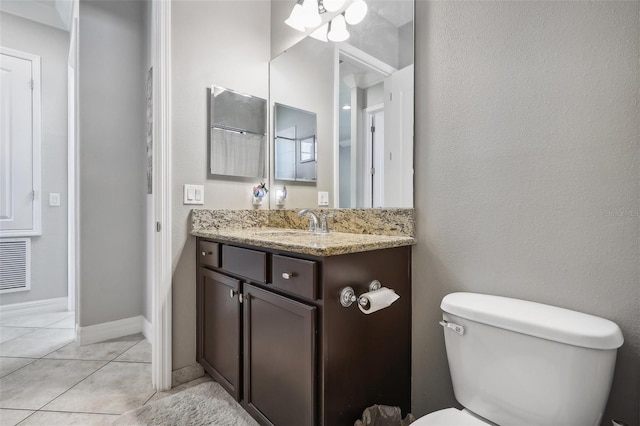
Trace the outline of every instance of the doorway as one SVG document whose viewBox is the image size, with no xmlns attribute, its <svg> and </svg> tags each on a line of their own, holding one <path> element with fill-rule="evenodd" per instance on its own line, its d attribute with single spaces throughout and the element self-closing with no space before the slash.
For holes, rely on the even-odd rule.
<svg viewBox="0 0 640 426">
<path fill-rule="evenodd" d="M 366 117 L 366 135 L 365 156 L 367 160 L 364 170 L 369 170 L 369 176 L 367 176 L 364 194 L 364 206 L 367 208 L 379 208 L 384 207 L 384 150 L 385 143 L 384 136 L 384 105 L 382 104 L 365 109 Z"/>
</svg>

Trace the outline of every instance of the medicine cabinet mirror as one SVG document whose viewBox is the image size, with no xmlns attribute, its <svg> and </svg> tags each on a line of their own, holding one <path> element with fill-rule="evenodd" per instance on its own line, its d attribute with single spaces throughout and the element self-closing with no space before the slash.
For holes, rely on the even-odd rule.
<svg viewBox="0 0 640 426">
<path fill-rule="evenodd" d="M 275 104 L 274 111 L 274 174 L 276 180 L 314 182 L 316 181 L 317 153 L 316 146 L 316 114 L 311 112 L 280 104 Z"/>
<path fill-rule="evenodd" d="M 211 175 L 229 176 L 253 178 L 265 178 L 267 140 L 266 136 L 267 124 L 266 100 L 253 96 L 217 86 L 212 86 L 209 90 L 210 99 L 209 130 L 209 166 Z"/>
</svg>

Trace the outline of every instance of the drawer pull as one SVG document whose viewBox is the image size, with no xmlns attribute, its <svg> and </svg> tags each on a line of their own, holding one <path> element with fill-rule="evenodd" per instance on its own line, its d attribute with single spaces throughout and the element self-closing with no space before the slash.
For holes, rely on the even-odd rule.
<svg viewBox="0 0 640 426">
<path fill-rule="evenodd" d="M 213 255 L 213 252 L 209 251 L 210 252 L 204 251 L 202 251 L 202 256 Z"/>
<path fill-rule="evenodd" d="M 282 278 L 286 280 L 288 280 L 295 276 L 296 274 L 292 272 L 290 273 L 285 272 L 283 273 L 282 274 Z"/>
</svg>

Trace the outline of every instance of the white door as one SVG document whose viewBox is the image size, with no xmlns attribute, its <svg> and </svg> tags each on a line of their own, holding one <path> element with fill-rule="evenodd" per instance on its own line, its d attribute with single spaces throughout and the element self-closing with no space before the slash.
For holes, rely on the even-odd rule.
<svg viewBox="0 0 640 426">
<path fill-rule="evenodd" d="M 385 201 L 387 207 L 402 207 L 409 208 L 413 206 L 413 107 L 414 100 L 413 95 L 413 82 L 414 66 L 410 65 L 393 73 L 385 82 L 385 109 L 387 113 L 386 117 L 388 125 L 386 131 L 385 138 L 388 142 L 385 147 L 384 168 L 386 172 L 385 189 Z"/>
<path fill-rule="evenodd" d="M 29 236 L 40 235 L 40 190 L 39 113 L 39 58 L 34 56 L 1 47 L 0 56 L 0 237 Z"/>
</svg>

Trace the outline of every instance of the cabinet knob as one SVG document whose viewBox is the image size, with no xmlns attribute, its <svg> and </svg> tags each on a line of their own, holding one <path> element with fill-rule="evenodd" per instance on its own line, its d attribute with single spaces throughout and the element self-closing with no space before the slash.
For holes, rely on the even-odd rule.
<svg viewBox="0 0 640 426">
<path fill-rule="evenodd" d="M 291 272 L 291 273 L 284 272 L 283 274 L 282 272 L 282 278 L 286 280 L 288 280 L 295 276 L 295 273 Z"/>
<path fill-rule="evenodd" d="M 212 252 L 202 251 L 202 256 L 212 255 L 214 253 Z"/>
<path fill-rule="evenodd" d="M 230 298 L 234 298 L 235 296 L 238 292 L 232 289 L 230 289 L 229 294 L 230 294 Z"/>
</svg>

